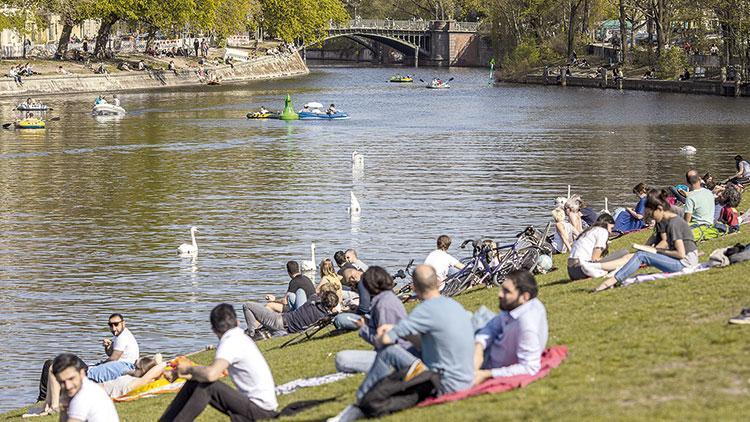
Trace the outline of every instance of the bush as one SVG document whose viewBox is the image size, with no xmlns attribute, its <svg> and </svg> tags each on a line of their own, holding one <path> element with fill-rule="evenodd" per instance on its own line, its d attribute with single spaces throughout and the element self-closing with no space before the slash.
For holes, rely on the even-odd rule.
<svg viewBox="0 0 750 422">
<path fill-rule="evenodd" d="M 663 50 L 657 61 L 658 71 L 658 76 L 663 79 L 676 79 L 688 66 L 688 60 L 684 51 L 680 48 L 673 47 L 668 49 Z"/>
<path fill-rule="evenodd" d="M 541 67 L 546 62 L 559 60 L 559 56 L 554 53 L 548 44 L 539 44 L 535 39 L 523 39 L 515 48 L 503 61 L 502 66 L 503 73 L 515 77 L 522 77 L 528 74 L 535 68 Z"/>
</svg>

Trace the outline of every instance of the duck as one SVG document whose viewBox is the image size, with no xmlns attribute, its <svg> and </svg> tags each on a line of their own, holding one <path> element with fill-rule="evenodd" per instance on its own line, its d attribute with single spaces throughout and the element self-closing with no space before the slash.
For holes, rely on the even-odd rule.
<svg viewBox="0 0 750 422">
<path fill-rule="evenodd" d="M 194 226 L 190 229 L 192 244 L 184 243 L 177 248 L 181 256 L 194 256 L 198 254 L 198 248 L 195 236 L 195 233 L 198 232 L 198 228 Z"/>
<path fill-rule="evenodd" d="M 310 244 L 311 254 L 311 260 L 303 260 L 301 263 L 301 270 L 303 273 L 308 272 L 314 272 L 317 270 L 315 258 L 315 250 L 316 246 L 314 242 Z"/>
</svg>

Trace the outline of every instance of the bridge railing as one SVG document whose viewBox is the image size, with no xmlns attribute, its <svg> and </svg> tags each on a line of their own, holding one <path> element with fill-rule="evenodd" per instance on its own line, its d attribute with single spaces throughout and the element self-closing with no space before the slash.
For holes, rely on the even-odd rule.
<svg viewBox="0 0 750 422">
<path fill-rule="evenodd" d="M 427 31 L 429 28 L 429 21 L 419 20 L 395 20 L 353 19 L 346 23 L 339 25 L 331 23 L 329 29 L 333 30 L 338 29 L 372 29 L 393 30 L 416 31 Z"/>
<path fill-rule="evenodd" d="M 383 20 L 369 19 L 352 19 L 345 23 L 341 24 L 330 23 L 329 30 L 361 29 L 380 30 L 413 31 L 424 32 L 429 30 L 431 26 L 431 21 L 419 20 L 393 20 L 387 19 Z M 481 22 L 466 22 L 450 21 L 450 29 L 455 31 L 470 32 L 478 32 L 480 27 Z"/>
</svg>

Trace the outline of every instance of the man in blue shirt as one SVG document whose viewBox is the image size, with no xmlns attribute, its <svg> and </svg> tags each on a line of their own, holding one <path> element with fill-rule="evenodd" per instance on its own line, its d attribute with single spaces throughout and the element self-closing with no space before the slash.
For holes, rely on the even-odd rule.
<svg viewBox="0 0 750 422">
<path fill-rule="evenodd" d="M 535 375 L 541 368 L 541 357 L 548 339 L 548 325 L 545 307 L 537 297 L 538 287 L 532 274 L 524 270 L 517 270 L 508 274 L 503 282 L 498 296 L 501 312 L 478 331 L 475 337 L 474 367 L 476 371 L 474 385 L 478 384 L 489 378 L 522 375 Z"/>
<path fill-rule="evenodd" d="M 415 307 L 411 314 L 394 325 L 386 324 L 378 326 L 376 342 L 380 347 L 374 362 L 356 395 L 358 401 L 381 380 L 395 371 L 409 368 L 404 380 L 410 380 L 427 369 L 440 374 L 440 385 L 439 394 L 450 393 L 470 387 L 474 378 L 473 357 L 473 329 L 470 313 L 454 300 L 440 295 L 438 288 L 439 283 L 435 269 L 428 265 L 420 265 L 415 268 L 413 275 L 413 284 L 415 292 L 422 303 Z M 400 339 L 414 339 L 411 344 L 421 344 L 421 359 L 394 343 Z M 342 413 L 331 420 L 340 421 L 353 420 L 363 415 L 357 406 L 349 406 Z"/>
</svg>

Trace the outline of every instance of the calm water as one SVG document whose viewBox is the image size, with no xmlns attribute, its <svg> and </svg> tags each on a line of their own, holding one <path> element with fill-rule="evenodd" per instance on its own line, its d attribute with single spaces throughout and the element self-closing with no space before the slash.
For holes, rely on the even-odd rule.
<svg viewBox="0 0 750 422">
<path fill-rule="evenodd" d="M 690 165 L 726 176 L 732 171 L 734 153 L 750 154 L 746 141 L 750 111 L 746 99 L 519 86 L 488 87 L 485 70 L 419 70 L 420 77 L 456 77 L 448 92 L 384 83 L 392 69 L 324 69 L 300 79 L 200 90 L 122 94 L 120 99 L 131 114 L 120 120 L 96 120 L 89 115 L 91 96 L 58 97 L 48 100 L 62 118 L 41 135 L 0 130 L 0 397 L 0 410 L 7 410 L 34 400 L 41 361 L 63 351 L 75 352 L 91 362 L 100 357 L 99 339 L 109 335 L 105 321 L 110 312 L 121 311 L 145 352 L 185 353 L 215 342 L 207 323 L 208 310 L 221 301 L 236 304 L 282 290 L 287 280 L 283 267 L 287 259 L 309 259 L 309 242 L 317 242 L 317 259 L 353 246 L 365 262 L 395 270 L 412 258 L 423 259 L 440 233 L 454 236 L 454 250 L 463 238 L 485 236 L 508 240 L 527 223 L 544 224 L 555 196 L 565 195 L 568 183 L 598 210 L 608 196 L 611 208 L 634 203 L 630 189 L 639 181 L 658 184 L 677 183 Z M 243 115 L 260 105 L 281 108 L 284 94 L 291 93 L 298 109 L 306 101 L 332 102 L 352 115 L 352 120 L 333 122 L 248 121 Z M 195 264 L 177 257 L 176 247 L 189 239 L 189 226 L 198 225 L 199 258 Z M 351 221 L 346 210 L 353 189 L 364 208 L 359 220 Z M 366 154 L 363 174 L 352 174 L 349 156 L 354 149 Z M 4 123 L 13 119 L 13 101 L 4 101 L 0 110 Z M 680 155 L 679 146 L 690 144 L 699 150 L 695 156 Z"/>
</svg>

